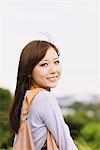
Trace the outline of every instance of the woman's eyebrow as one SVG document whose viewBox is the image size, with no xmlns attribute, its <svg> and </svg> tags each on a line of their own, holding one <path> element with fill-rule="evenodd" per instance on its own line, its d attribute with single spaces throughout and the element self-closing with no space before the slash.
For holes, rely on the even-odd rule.
<svg viewBox="0 0 100 150">
<path fill-rule="evenodd" d="M 59 59 L 59 55 L 58 57 L 54 58 L 54 60 Z"/>
<path fill-rule="evenodd" d="M 59 58 L 59 57 L 57 57 L 52 60 L 60 59 Z M 45 60 L 41 60 L 44 61 L 50 61 L 47 59 L 43 59 Z"/>
</svg>

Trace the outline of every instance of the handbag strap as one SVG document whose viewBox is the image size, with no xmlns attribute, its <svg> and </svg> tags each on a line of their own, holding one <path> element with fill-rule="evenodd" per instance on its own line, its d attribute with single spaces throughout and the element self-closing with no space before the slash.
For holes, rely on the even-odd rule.
<svg viewBox="0 0 100 150">
<path fill-rule="evenodd" d="M 25 101 L 24 106 L 22 113 L 23 115 L 27 116 L 28 112 L 29 114 L 29 109 L 30 105 L 34 99 L 35 96 L 41 91 L 47 91 L 45 89 L 41 88 L 36 88 L 32 90 L 27 94 Z M 47 149 L 50 150 L 59 150 L 59 148 L 58 148 L 56 143 L 52 135 L 48 129 L 47 140 Z M 21 127 L 22 129 L 24 124 L 27 119 L 27 117 L 23 120 L 21 120 Z"/>
<path fill-rule="evenodd" d="M 30 90 L 30 91 L 27 95 L 25 99 L 25 103 L 24 104 L 22 113 L 23 115 L 27 115 L 29 113 L 29 109 L 30 105 L 32 102 L 35 96 L 41 91 L 45 91 L 45 89 L 41 88 L 36 88 L 32 90 Z"/>
</svg>

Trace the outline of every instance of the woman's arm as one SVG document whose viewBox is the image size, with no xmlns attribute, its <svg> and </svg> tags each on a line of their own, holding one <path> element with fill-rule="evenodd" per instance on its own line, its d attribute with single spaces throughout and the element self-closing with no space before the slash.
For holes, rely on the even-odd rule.
<svg viewBox="0 0 100 150">
<path fill-rule="evenodd" d="M 57 145 L 58 145 L 60 150 L 77 150 L 76 146 L 73 141 L 70 135 L 69 129 L 67 125 L 64 121 L 61 110 L 58 104 L 56 99 L 53 95 L 52 93 L 47 91 L 48 92 L 41 92 L 40 95 L 41 103 L 40 116 L 43 121 L 44 122 L 46 126 L 52 134 L 54 138 L 56 141 Z"/>
</svg>

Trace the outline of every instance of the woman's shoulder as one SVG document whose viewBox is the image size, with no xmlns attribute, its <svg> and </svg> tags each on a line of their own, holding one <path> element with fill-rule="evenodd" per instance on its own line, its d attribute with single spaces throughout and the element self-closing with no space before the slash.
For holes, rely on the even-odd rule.
<svg viewBox="0 0 100 150">
<path fill-rule="evenodd" d="M 40 103 L 45 104 L 52 104 L 53 102 L 53 104 L 58 102 L 57 101 L 56 97 L 53 93 L 53 92 L 45 90 L 42 90 L 38 92 L 34 97 L 32 103 L 37 104 L 42 104 Z M 26 96 L 32 94 L 32 92 L 33 91 L 29 90 L 26 92 Z"/>
<path fill-rule="evenodd" d="M 40 91 L 36 96 L 47 97 L 55 97 L 53 93 L 51 91 L 43 90 L 44 91 Z"/>
<path fill-rule="evenodd" d="M 42 90 L 38 92 L 33 98 L 31 104 L 32 106 L 30 107 L 41 107 L 39 106 L 44 107 L 45 106 L 56 107 L 58 104 L 56 97 L 53 93 L 53 92 L 45 90 Z M 32 94 L 32 92 L 33 91 L 29 90 L 26 92 L 26 96 Z"/>
<path fill-rule="evenodd" d="M 43 90 L 45 91 L 41 91 L 34 97 L 34 101 L 35 99 L 39 99 L 43 101 L 50 102 L 53 100 L 56 100 L 56 98 L 54 94 L 50 91 L 49 91 Z"/>
</svg>

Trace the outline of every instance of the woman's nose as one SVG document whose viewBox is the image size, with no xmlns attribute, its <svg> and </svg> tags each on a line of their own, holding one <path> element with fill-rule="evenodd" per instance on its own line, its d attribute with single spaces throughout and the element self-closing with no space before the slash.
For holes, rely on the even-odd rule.
<svg viewBox="0 0 100 150">
<path fill-rule="evenodd" d="M 50 65 L 50 73 L 54 73 L 58 70 L 57 69 L 55 65 Z"/>
</svg>

